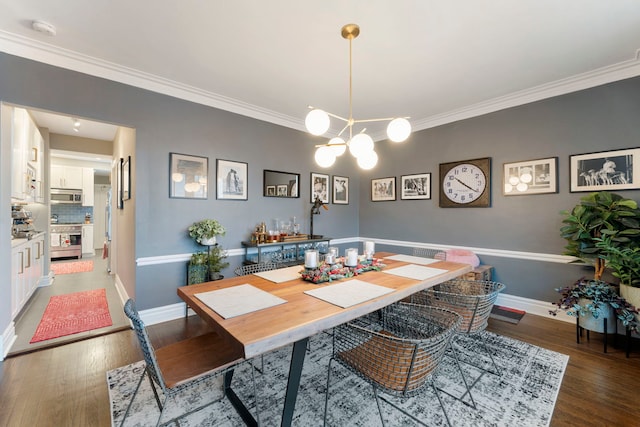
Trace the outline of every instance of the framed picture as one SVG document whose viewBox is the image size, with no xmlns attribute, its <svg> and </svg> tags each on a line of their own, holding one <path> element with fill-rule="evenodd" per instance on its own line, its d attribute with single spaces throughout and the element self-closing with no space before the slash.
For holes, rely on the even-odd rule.
<svg viewBox="0 0 640 427">
<path fill-rule="evenodd" d="M 269 196 L 276 196 L 276 186 L 274 185 L 267 185 L 266 188 L 266 195 Z"/>
<path fill-rule="evenodd" d="M 431 173 L 423 173 L 419 174 L 405 175 L 401 176 L 401 200 L 424 200 L 431 199 Z"/>
<path fill-rule="evenodd" d="M 277 185 L 277 193 L 276 195 L 280 197 L 287 197 L 288 195 L 288 185 L 284 184 L 286 185 Z"/>
<path fill-rule="evenodd" d="M 636 189 L 640 189 L 640 148 L 626 149 L 575 155 L 570 155 L 570 192 Z"/>
<path fill-rule="evenodd" d="M 122 168 L 122 200 L 125 201 L 131 199 L 131 183 L 130 179 L 131 167 L 131 156 L 129 156 L 125 159 L 123 159 Z"/>
<path fill-rule="evenodd" d="M 558 193 L 558 181 L 557 177 L 558 157 L 552 157 L 550 158 L 538 159 L 504 164 L 503 177 L 503 195 L 510 196 L 552 193 Z"/>
<path fill-rule="evenodd" d="M 120 158 L 116 165 L 117 169 L 117 179 L 116 196 L 115 194 L 116 200 L 116 205 L 118 209 L 123 209 L 124 205 L 123 200 L 123 187 L 122 185 L 123 179 L 122 175 L 124 158 Z"/>
<path fill-rule="evenodd" d="M 392 201 L 396 200 L 396 177 L 387 177 L 385 178 L 371 179 L 371 201 Z"/>
<path fill-rule="evenodd" d="M 175 153 L 170 153 L 170 198 L 207 199 L 208 195 L 208 158 L 204 157 Z"/>
<path fill-rule="evenodd" d="M 330 192 L 329 181 L 329 175 L 311 172 L 311 176 L 310 201 L 312 204 L 318 197 L 324 203 L 329 203 L 329 196 Z"/>
<path fill-rule="evenodd" d="M 334 174 L 333 179 L 333 204 L 349 204 L 349 177 L 335 176 Z"/>
<path fill-rule="evenodd" d="M 231 161 L 227 160 L 217 159 L 217 199 L 248 200 L 248 193 L 247 189 L 248 181 L 248 164 L 243 162 Z"/>
</svg>

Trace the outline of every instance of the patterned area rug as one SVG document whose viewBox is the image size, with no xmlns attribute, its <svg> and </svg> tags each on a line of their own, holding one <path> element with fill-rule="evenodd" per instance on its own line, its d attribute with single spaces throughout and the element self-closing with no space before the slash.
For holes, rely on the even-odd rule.
<svg viewBox="0 0 640 427">
<path fill-rule="evenodd" d="M 477 405 L 477 411 L 450 396 L 462 396 L 464 386 L 452 358 L 446 357 L 436 377 L 436 385 L 446 392 L 440 393 L 453 426 L 548 426 L 568 360 L 568 356 L 495 334 L 485 333 L 489 346 L 497 363 L 502 370 L 500 376 L 487 373 L 463 362 L 463 369 L 474 384 L 472 393 Z M 381 425 L 371 386 L 336 363 L 333 363 L 328 422 L 329 426 L 376 426 Z M 293 422 L 295 426 L 322 426 L 328 363 L 332 346 L 329 334 L 319 334 L 310 339 L 310 350 L 306 357 Z M 260 413 L 262 425 L 279 426 L 291 354 L 291 345 L 266 355 L 264 374 L 257 374 Z M 142 361 L 107 372 L 113 425 L 120 425 L 127 404 L 144 367 Z M 236 426 L 244 424 L 226 398 L 181 420 L 181 426 Z M 404 401 L 391 397 L 429 426 L 447 425 L 433 390 L 428 386 L 422 393 Z M 159 413 L 147 378 L 142 384 L 125 424 L 129 426 L 155 425 Z M 168 404 L 165 421 L 180 412 L 221 396 L 221 382 L 203 384 Z M 250 366 L 236 369 L 233 387 L 255 416 Z M 484 360 L 479 338 L 460 337 L 457 346 L 464 348 L 461 359 L 488 367 L 488 359 Z M 415 422 L 382 401 L 382 410 L 388 426 L 414 426 Z"/>
<path fill-rule="evenodd" d="M 94 265 L 93 260 L 78 260 L 80 261 L 63 262 L 55 263 L 51 263 L 51 269 L 56 275 L 69 274 L 93 271 Z"/>
<path fill-rule="evenodd" d="M 104 288 L 51 297 L 40 322 L 30 342 L 33 343 L 109 326 L 113 324 L 109 311 L 106 295 L 106 290 Z"/>
</svg>

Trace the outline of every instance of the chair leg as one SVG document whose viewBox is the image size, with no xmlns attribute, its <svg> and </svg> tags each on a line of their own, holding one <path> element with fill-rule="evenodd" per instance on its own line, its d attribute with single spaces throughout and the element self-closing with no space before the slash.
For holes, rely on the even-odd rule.
<svg viewBox="0 0 640 427">
<path fill-rule="evenodd" d="M 382 395 L 376 395 L 376 402 L 378 398 L 413 420 L 417 423 L 427 427 L 431 426 L 425 423 L 414 415 L 408 412 L 391 401 Z M 432 379 L 431 381 L 432 387 L 436 395 L 443 411 L 445 418 L 449 427 L 451 427 L 451 424 L 449 418 L 439 394 Z M 380 405 L 378 405 L 379 412 L 382 420 L 382 413 L 380 410 Z M 383 423 L 384 426 L 384 420 Z"/>
<path fill-rule="evenodd" d="M 498 376 L 501 376 L 501 373 L 492 355 L 486 342 L 486 340 L 483 332 L 481 332 L 480 335 L 485 351 L 488 355 L 492 363 L 494 368 L 493 372 L 489 371 L 487 371 L 491 373 Z"/>
<path fill-rule="evenodd" d="M 136 395 L 144 378 L 147 373 L 146 368 L 145 368 L 139 380 L 132 396 L 126 410 L 122 420 L 120 424 L 121 427 L 123 426 L 127 416 L 129 412 Z"/>
<path fill-rule="evenodd" d="M 327 413 L 329 396 L 329 389 L 331 373 L 331 365 L 335 358 L 331 357 L 329 361 L 328 368 L 327 377 L 327 381 L 325 399 L 325 404 L 323 420 L 323 426 L 326 426 L 327 417 Z"/>
<path fill-rule="evenodd" d="M 374 385 L 373 388 L 374 395 L 378 409 L 382 425 L 384 427 L 386 426 L 383 416 L 380 403 L 379 401 L 379 397 L 377 391 L 377 389 Z"/>
<path fill-rule="evenodd" d="M 470 389 L 458 358 L 457 352 L 454 346 L 453 338 L 450 343 L 450 350 L 456 363 L 459 372 L 462 378 L 464 384 L 467 391 L 461 397 L 457 399 L 468 405 L 469 405 L 475 409 L 477 409 L 476 404 L 474 400 Z M 468 393 L 471 403 L 469 404 L 463 400 L 465 395 L 467 395 Z M 451 396 L 455 398 L 455 396 Z"/>
</svg>

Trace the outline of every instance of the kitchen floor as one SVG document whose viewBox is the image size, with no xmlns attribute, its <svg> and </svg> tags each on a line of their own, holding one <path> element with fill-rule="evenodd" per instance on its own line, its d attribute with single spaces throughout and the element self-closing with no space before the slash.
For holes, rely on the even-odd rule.
<svg viewBox="0 0 640 427">
<path fill-rule="evenodd" d="M 109 275 L 106 268 L 108 259 L 102 259 L 102 250 L 96 250 L 96 257 L 85 257 L 81 260 L 94 260 L 94 271 L 81 273 L 56 275 L 52 285 L 37 288 L 27 305 L 17 319 L 15 328 L 17 337 L 7 356 L 9 357 L 46 348 L 53 347 L 130 328 L 128 320 L 124 314 L 122 303 L 116 289 L 113 275 Z M 29 342 L 33 336 L 51 296 L 96 289 L 105 288 L 111 317 L 113 322 L 112 326 L 48 340 L 31 344 Z M 69 262 L 62 260 L 54 263 Z"/>
</svg>

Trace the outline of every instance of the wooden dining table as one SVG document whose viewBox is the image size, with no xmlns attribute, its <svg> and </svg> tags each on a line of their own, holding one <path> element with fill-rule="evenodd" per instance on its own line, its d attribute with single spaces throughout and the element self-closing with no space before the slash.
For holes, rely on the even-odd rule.
<svg viewBox="0 0 640 427">
<path fill-rule="evenodd" d="M 299 278 L 280 283 L 276 283 L 256 275 L 241 276 L 177 288 L 178 296 L 217 332 L 221 335 L 237 354 L 247 360 L 293 343 L 292 355 L 281 421 L 281 426 L 291 426 L 307 345 L 309 337 L 375 311 L 444 281 L 452 279 L 471 271 L 471 265 L 444 261 L 437 261 L 427 266 L 443 270 L 443 272 L 422 281 L 386 273 L 382 271 L 369 271 L 353 277 L 361 281 L 393 289 L 391 292 L 347 308 L 343 308 L 304 293 L 327 284 L 336 284 L 349 279 L 315 284 Z M 198 298 L 196 294 L 248 284 L 287 301 L 283 304 L 225 319 Z M 231 387 L 232 370 L 225 375 L 224 385 L 227 396 L 247 425 L 257 425 L 255 420 Z M 389 259 L 394 253 L 380 252 L 374 255 L 385 264 L 384 271 L 412 263 Z"/>
</svg>

